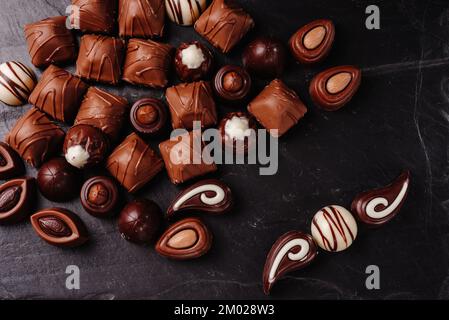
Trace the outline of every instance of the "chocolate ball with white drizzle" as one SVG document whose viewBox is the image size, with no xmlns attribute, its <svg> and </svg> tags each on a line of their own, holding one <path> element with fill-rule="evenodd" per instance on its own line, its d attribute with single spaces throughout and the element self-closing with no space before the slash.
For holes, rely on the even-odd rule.
<svg viewBox="0 0 449 320">
<path fill-rule="evenodd" d="M 185 82 L 194 82 L 206 78 L 211 72 L 213 64 L 213 56 L 210 50 L 203 44 L 197 41 L 195 41 L 188 43 L 182 43 L 175 52 L 175 69 L 180 79 Z"/>
</svg>

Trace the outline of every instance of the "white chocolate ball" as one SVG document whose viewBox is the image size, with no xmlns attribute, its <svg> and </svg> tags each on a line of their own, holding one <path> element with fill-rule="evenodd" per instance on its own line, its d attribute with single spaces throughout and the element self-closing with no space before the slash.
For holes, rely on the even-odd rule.
<svg viewBox="0 0 449 320">
<path fill-rule="evenodd" d="M 201 13 L 206 9 L 206 0 L 165 0 L 165 4 L 168 17 L 175 23 L 184 26 L 189 26 L 194 24 L 196 20 L 200 17 Z"/>
<path fill-rule="evenodd" d="M 6 62 L 0 65 L 0 101 L 11 106 L 18 106 L 26 104 L 29 96 L 37 83 L 36 75 L 31 69 L 20 62 L 10 61 L 11 62 Z"/>
<path fill-rule="evenodd" d="M 65 157 L 68 163 L 77 168 L 82 169 L 88 162 L 90 156 L 88 152 L 80 145 L 75 145 L 70 147 L 69 147 L 66 152 Z"/>
<path fill-rule="evenodd" d="M 251 132 L 249 126 L 249 121 L 246 117 L 242 117 L 234 116 L 232 118 L 226 121 L 224 130 L 227 137 L 228 137 L 232 140 L 244 140 L 245 138 L 250 136 Z"/>
<path fill-rule="evenodd" d="M 194 44 L 190 45 L 181 51 L 181 56 L 183 65 L 187 66 L 188 69 L 195 69 L 199 68 L 206 59 L 201 48 Z"/>
<path fill-rule="evenodd" d="M 354 241 L 357 235 L 357 230 L 358 230 L 356 221 L 350 212 L 346 209 L 337 205 L 332 205 L 323 208 L 316 213 L 312 220 L 311 229 L 312 237 L 319 247 L 327 251 L 338 252 L 347 249 Z"/>
</svg>

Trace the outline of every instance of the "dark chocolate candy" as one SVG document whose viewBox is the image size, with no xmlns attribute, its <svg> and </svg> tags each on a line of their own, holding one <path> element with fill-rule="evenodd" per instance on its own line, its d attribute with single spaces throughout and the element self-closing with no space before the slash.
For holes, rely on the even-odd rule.
<svg viewBox="0 0 449 320">
<path fill-rule="evenodd" d="M 176 50 L 174 62 L 176 71 L 180 79 L 185 82 L 197 81 L 206 78 L 211 72 L 213 64 L 213 56 L 211 51 L 204 45 L 197 41 L 186 43 L 182 43 Z"/>
<path fill-rule="evenodd" d="M 115 27 L 117 12 L 117 0 L 72 0 L 72 10 L 70 18 L 72 28 L 81 30 L 83 32 L 113 34 Z"/>
<path fill-rule="evenodd" d="M 5 180 L 22 175 L 25 171 L 24 164 L 20 157 L 15 150 L 11 148 L 8 144 L 0 141 L 0 180 Z"/>
<path fill-rule="evenodd" d="M 34 178 L 25 177 L 23 178 L 11 180 L 5 183 L 0 186 L 0 224 L 14 223 L 19 221 L 29 215 L 31 210 L 32 210 L 36 200 L 36 186 Z"/>
<path fill-rule="evenodd" d="M 146 98 L 138 100 L 131 109 L 130 114 L 130 119 L 131 123 L 134 128 L 139 134 L 146 135 L 154 135 L 160 133 L 164 127 L 168 117 L 166 107 L 162 101 L 154 98 Z"/>
<path fill-rule="evenodd" d="M 167 217 L 172 217 L 176 212 L 185 211 L 198 211 L 213 214 L 222 214 L 229 211 L 233 205 L 233 196 L 230 188 L 221 181 L 214 179 L 207 179 L 194 184 L 183 191 L 173 200 L 167 211 Z"/>
<path fill-rule="evenodd" d="M 298 231 L 290 231 L 281 236 L 273 245 L 267 257 L 263 272 L 263 285 L 264 293 L 268 295 L 272 287 L 279 278 L 290 272 L 304 268 L 314 260 L 317 254 L 317 248 L 311 236 L 308 234 Z"/>
<path fill-rule="evenodd" d="M 242 56 L 243 64 L 250 72 L 262 77 L 272 78 L 281 76 L 284 70 L 286 63 L 286 55 L 287 57 L 285 46 L 277 39 L 265 37 L 259 37 L 248 44 L 244 51 Z"/>
<path fill-rule="evenodd" d="M 119 15 L 118 19 L 119 25 L 119 35 L 122 37 L 140 37 L 145 38 L 158 37 L 162 37 L 164 29 L 165 13 L 165 7 L 164 0 L 119 0 Z"/>
<path fill-rule="evenodd" d="M 84 244 L 88 239 L 88 235 L 87 230 L 82 220 L 75 213 L 63 208 L 47 208 L 39 211 L 31 216 L 30 219 L 33 227 L 38 236 L 51 245 L 62 247 L 75 247 Z"/>
<path fill-rule="evenodd" d="M 336 111 L 348 103 L 353 97 L 359 88 L 361 81 L 361 70 L 353 66 L 339 66 L 324 71 L 316 75 L 313 79 L 310 85 L 309 92 L 312 99 L 316 105 L 327 111 Z"/>
<path fill-rule="evenodd" d="M 388 222 L 397 215 L 406 199 L 410 185 L 410 171 L 405 171 L 390 184 L 384 187 L 364 192 L 356 196 L 353 201 L 351 207 L 352 212 L 356 213 L 359 219 L 366 224 L 373 226 L 380 226 Z"/>
<path fill-rule="evenodd" d="M 84 209 L 89 213 L 97 217 L 109 217 L 116 213 L 117 208 L 120 202 L 120 196 L 118 188 L 115 182 L 111 178 L 103 176 L 96 176 L 87 180 L 82 186 L 80 196 L 81 203 Z"/>
<path fill-rule="evenodd" d="M 219 127 L 220 132 L 224 146 L 230 148 L 240 153 L 246 153 L 250 147 L 255 147 L 257 124 L 255 118 L 251 115 L 245 112 L 237 112 L 232 112 L 225 115 L 220 122 Z"/>
<path fill-rule="evenodd" d="M 213 82 L 214 88 L 215 93 L 222 99 L 227 101 L 236 102 L 240 102 L 246 98 L 247 98 L 251 90 L 252 85 L 252 81 L 250 76 L 248 72 L 240 66 L 230 65 L 226 65 L 219 70 L 216 75 Z"/>
<path fill-rule="evenodd" d="M 197 258 L 208 252 L 212 244 L 212 235 L 205 224 L 200 220 L 196 218 L 188 218 L 179 221 L 169 227 L 160 238 L 157 243 L 155 249 L 159 254 L 168 258 L 179 260 L 184 260 Z"/>
</svg>

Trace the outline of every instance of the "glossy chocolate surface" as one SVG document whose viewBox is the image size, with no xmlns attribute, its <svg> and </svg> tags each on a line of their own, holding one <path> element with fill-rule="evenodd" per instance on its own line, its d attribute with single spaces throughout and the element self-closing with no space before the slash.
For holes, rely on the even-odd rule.
<svg viewBox="0 0 449 320">
<path fill-rule="evenodd" d="M 108 217 L 114 215 L 117 211 L 120 200 L 120 194 L 116 183 L 111 178 L 103 176 L 96 176 L 87 180 L 82 186 L 80 194 L 80 200 L 83 207 L 87 212 L 97 217 Z"/>
<path fill-rule="evenodd" d="M 37 82 L 36 76 L 33 70 L 19 61 L 8 61 L 0 64 L 0 102 L 12 106 L 18 106 L 23 105 L 27 102 L 29 97 Z"/>
<path fill-rule="evenodd" d="M 119 28 L 119 33 L 120 37 L 140 37 L 145 38 L 158 37 L 162 37 L 164 29 L 165 15 L 165 5 L 164 0 L 119 0 L 119 14 L 118 18 Z"/>
<path fill-rule="evenodd" d="M 25 178 L 13 179 L 0 185 L 0 224 L 16 223 L 29 215 L 35 204 L 36 200 L 36 184 L 34 178 L 26 177 Z"/>
<path fill-rule="evenodd" d="M 184 82 L 191 82 L 201 80 L 207 78 L 211 71 L 213 66 L 213 56 L 211 51 L 204 45 L 198 41 L 194 41 L 188 43 L 184 42 L 178 47 L 175 53 L 175 57 L 174 61 L 175 69 L 179 78 Z M 197 63 L 197 59 L 202 60 L 199 66 L 195 65 L 188 65 L 184 62 L 187 60 L 193 60 L 194 63 Z M 195 48 L 191 54 L 186 54 L 192 49 L 190 48 Z M 188 55 L 187 59 L 184 55 Z M 193 61 L 188 61 L 191 63 Z"/>
<path fill-rule="evenodd" d="M 8 144 L 0 141 L 0 180 L 5 180 L 16 177 L 21 175 L 25 172 L 25 168 L 22 160 L 15 150 L 11 148 Z"/>
<path fill-rule="evenodd" d="M 165 0 L 167 15 L 171 21 L 179 25 L 185 26 L 189 26 L 195 23 L 195 22 L 200 16 L 202 12 L 206 9 L 208 0 Z"/>
<path fill-rule="evenodd" d="M 239 102 L 247 98 L 251 90 L 252 85 L 252 81 L 250 76 L 248 72 L 240 66 L 232 65 L 226 65 L 219 70 L 216 75 L 213 82 L 214 90 L 217 95 L 222 99 L 226 101 Z"/>
<path fill-rule="evenodd" d="M 239 112 L 231 112 L 226 114 L 221 120 L 218 128 L 222 137 L 222 141 L 225 147 L 234 149 L 236 151 L 245 153 L 251 148 L 255 146 L 257 129 L 257 123 L 254 117 L 250 113 L 238 111 Z"/>
<path fill-rule="evenodd" d="M 112 34 L 115 30 L 115 26 L 117 15 L 117 0 L 72 0 L 72 8 L 79 9 L 71 12 L 71 22 L 72 28 L 78 29 L 83 32 L 92 33 L 99 33 Z"/>
<path fill-rule="evenodd" d="M 167 121 L 168 116 L 166 107 L 162 101 L 154 98 L 144 98 L 137 101 L 132 107 L 130 113 L 130 120 L 132 125 L 136 132 L 143 135 L 154 135 L 160 133 L 164 127 Z"/>
<path fill-rule="evenodd" d="M 282 42 L 276 39 L 267 37 L 259 37 L 248 44 L 242 55 L 243 66 L 251 72 L 262 77 L 273 78 L 281 76 L 284 70 L 286 63 L 286 56 L 287 56 L 285 47 Z"/>
</svg>

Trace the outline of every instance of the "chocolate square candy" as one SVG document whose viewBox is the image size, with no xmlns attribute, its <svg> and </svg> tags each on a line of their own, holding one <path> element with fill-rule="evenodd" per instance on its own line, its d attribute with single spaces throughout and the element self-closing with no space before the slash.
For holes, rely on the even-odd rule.
<svg viewBox="0 0 449 320">
<path fill-rule="evenodd" d="M 304 116 L 307 111 L 307 109 L 296 93 L 285 85 L 281 80 L 275 79 L 268 85 L 262 91 L 248 106 L 248 110 L 268 131 L 269 129 L 271 136 L 280 137 L 292 127 Z M 278 129 L 277 133 L 272 130 Z"/>
<path fill-rule="evenodd" d="M 162 37 L 164 29 L 165 13 L 165 0 L 119 0 L 119 35 L 122 37 L 139 37 L 143 38 Z"/>
<path fill-rule="evenodd" d="M 5 140 L 27 163 L 35 167 L 40 167 L 42 163 L 60 151 L 65 135 L 64 131 L 50 120 L 47 116 L 36 108 L 32 108 L 21 117 L 16 123 L 7 136 Z"/>
<path fill-rule="evenodd" d="M 175 184 L 179 184 L 189 180 L 217 170 L 217 167 L 212 158 L 203 158 L 202 153 L 205 147 L 201 140 L 201 133 L 198 129 L 181 135 L 173 139 L 167 140 L 159 144 L 159 148 L 167 170 L 170 180 Z M 197 144 L 193 142 L 194 138 L 200 140 L 199 148 L 196 148 Z"/>
<path fill-rule="evenodd" d="M 223 0 L 214 0 L 211 4 L 195 23 L 195 30 L 206 39 L 214 46 L 219 49 L 224 53 L 228 52 L 245 36 L 248 31 L 254 27 L 254 22 L 250 15 L 233 1 Z"/>
<path fill-rule="evenodd" d="M 46 67 L 51 64 L 66 64 L 72 62 L 76 59 L 76 48 L 74 35 L 72 33 L 66 26 L 66 16 L 58 16 L 45 19 L 41 21 L 25 25 L 24 30 L 30 56 L 33 64 L 37 67 Z"/>
<path fill-rule="evenodd" d="M 95 87 L 90 87 L 87 92 L 82 102 L 75 121 L 75 125 L 82 124 L 90 125 L 99 128 L 113 140 L 117 140 L 129 110 L 128 102 L 125 98 L 117 96 Z"/>
<path fill-rule="evenodd" d="M 81 39 L 79 55 L 76 64 L 76 75 L 89 80 L 115 85 L 120 81 L 121 75 L 121 69 L 124 56 L 125 47 L 125 43 L 122 39 L 98 35 L 84 35 Z"/>
<path fill-rule="evenodd" d="M 132 193 L 137 191 L 147 183 L 159 172 L 163 169 L 163 161 L 135 132 L 126 137 L 124 141 L 118 146 L 114 150 L 107 160 L 106 167 L 113 176 L 126 188 L 128 192 Z"/>
<path fill-rule="evenodd" d="M 150 40 L 131 39 L 128 44 L 124 68 L 123 80 L 132 84 L 138 85 L 142 85 L 154 88 L 164 88 L 168 82 L 168 75 L 172 58 L 172 53 L 173 49 L 171 45 L 160 43 Z"/>
<path fill-rule="evenodd" d="M 88 85 L 86 84 L 79 78 L 74 76 L 65 70 L 51 64 L 45 71 L 29 98 L 29 102 L 55 119 L 69 124 L 73 123 L 84 95 L 88 88 Z"/>
<path fill-rule="evenodd" d="M 115 26 L 117 13 L 117 0 L 72 0 L 71 24 L 72 28 L 81 30 L 83 32 L 112 34 L 115 30 Z"/>
<path fill-rule="evenodd" d="M 181 84 L 176 86 L 171 87 L 166 90 L 166 97 L 172 117 L 172 125 L 174 129 L 179 128 L 184 128 L 189 130 L 193 128 L 193 121 L 201 121 L 201 126 L 206 127 L 214 125 L 217 123 L 217 117 L 215 101 L 214 102 L 212 90 L 209 83 L 204 81 L 200 81 L 198 82 Z"/>
</svg>

